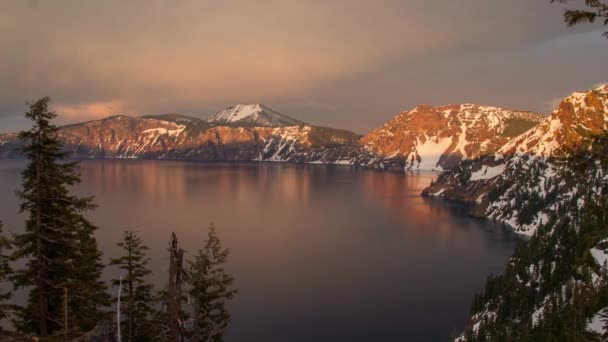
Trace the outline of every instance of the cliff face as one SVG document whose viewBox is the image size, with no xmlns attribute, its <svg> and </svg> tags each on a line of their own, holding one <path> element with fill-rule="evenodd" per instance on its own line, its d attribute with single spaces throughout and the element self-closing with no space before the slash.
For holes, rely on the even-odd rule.
<svg viewBox="0 0 608 342">
<path fill-rule="evenodd" d="M 608 86 L 603 86 L 587 92 L 576 92 L 562 100 L 559 105 L 550 116 L 534 129 L 518 137 L 507 144 L 499 151 L 499 155 L 526 154 L 545 157 L 556 156 L 567 156 L 584 142 L 589 136 L 603 133 L 607 128 L 607 106 Z"/>
<path fill-rule="evenodd" d="M 546 117 L 540 114 L 471 104 L 463 104 L 435 107 L 421 105 L 409 111 L 403 112 L 381 127 L 374 130 L 362 138 L 362 143 L 371 150 L 388 159 L 404 159 L 404 168 L 415 170 L 445 170 L 453 168 L 462 160 L 475 158 L 485 155 L 492 154 L 514 137 L 533 127 Z"/>
<path fill-rule="evenodd" d="M 402 113 L 383 126 L 362 137 L 348 131 L 309 125 L 274 111 L 262 105 L 237 105 L 214 114 L 207 121 L 174 114 L 147 116 L 137 118 L 120 115 L 98 120 L 61 127 L 60 134 L 66 148 L 77 158 L 134 158 L 212 161 L 279 161 L 305 163 L 344 164 L 396 171 L 423 170 L 445 170 L 456 166 L 459 161 L 493 153 L 512 138 L 537 124 L 544 117 L 539 114 L 469 104 L 438 107 L 419 106 L 412 110 Z M 19 143 L 14 135 L 0 135 L 0 156 L 16 156 Z"/>
<path fill-rule="evenodd" d="M 162 115 L 142 117 L 116 116 L 103 119 L 60 127 L 59 135 L 66 149 L 76 158 L 133 158 L 208 161 L 266 161 L 357 165 L 382 168 L 387 168 L 383 161 L 358 143 L 360 136 L 348 131 L 307 125 L 283 127 L 261 127 L 213 126 L 202 120 L 176 115 Z M 0 156 L 10 157 L 19 156 L 18 148 L 21 144 L 15 134 L 0 135 Z"/>
<path fill-rule="evenodd" d="M 475 298 L 467 327 L 458 341 L 518 340 L 535 341 L 569 339 L 574 340 L 603 341 L 608 337 L 608 223 L 608 124 L 608 86 L 604 86 L 585 92 L 577 92 L 565 98 L 550 116 L 536 127 L 509 142 L 493 155 L 463 162 L 452 170 L 441 175 L 438 180 L 424 191 L 426 195 L 473 202 L 475 214 L 506 223 L 516 232 L 528 236 L 529 240 L 521 245 L 507 264 L 504 274 L 489 278 L 484 293 Z"/>
<path fill-rule="evenodd" d="M 276 112 L 262 105 L 238 105 L 214 114 L 207 121 L 174 114 L 138 117 L 118 116 L 61 127 L 60 134 L 66 148 L 77 158 L 134 158 L 214 161 L 282 161 L 287 162 L 340 164 L 371 167 L 376 169 L 397 171 L 422 170 L 445 170 L 454 167 L 459 161 L 493 153 L 514 136 L 536 125 L 543 117 L 539 114 L 473 105 L 457 105 L 438 107 L 421 106 L 397 116 L 384 126 L 363 137 L 348 131 L 309 125 Z M 16 156 L 19 143 L 14 135 L 0 135 L 0 156 Z"/>
<path fill-rule="evenodd" d="M 577 92 L 565 98 L 551 115 L 543 120 L 539 125 L 507 143 L 493 154 L 474 160 L 463 162 L 451 171 L 441 175 L 435 183 L 423 192 L 427 195 L 470 202 L 476 205 L 475 214 L 505 222 L 522 234 L 532 235 L 541 224 L 546 221 L 545 217 L 557 200 L 566 200 L 576 193 L 574 187 L 583 186 L 570 176 L 571 172 L 566 166 L 568 158 L 577 153 L 592 137 L 606 132 L 608 128 L 608 86 L 584 92 Z M 533 218 L 528 214 L 528 204 L 515 201 L 533 193 L 536 201 Z"/>
</svg>

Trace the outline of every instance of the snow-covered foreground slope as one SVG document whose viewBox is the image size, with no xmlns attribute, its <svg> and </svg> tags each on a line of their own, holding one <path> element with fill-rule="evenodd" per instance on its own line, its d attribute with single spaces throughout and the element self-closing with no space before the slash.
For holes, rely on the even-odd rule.
<svg viewBox="0 0 608 342">
<path fill-rule="evenodd" d="M 421 105 L 412 110 L 403 112 L 381 127 L 374 130 L 362 138 L 362 143 L 375 152 L 388 159 L 402 159 L 407 170 L 445 170 L 450 169 L 463 159 L 471 159 L 485 155 L 492 154 L 514 137 L 533 127 L 546 117 L 540 114 L 472 104 L 462 104 L 436 107 Z"/>
<path fill-rule="evenodd" d="M 495 155 L 464 162 L 450 172 L 442 174 L 436 182 L 424 191 L 426 195 L 466 201 L 474 205 L 472 213 L 507 223 L 515 232 L 529 236 L 529 241 L 521 246 L 509 262 L 503 275 L 489 278 L 484 294 L 476 298 L 468 325 L 459 340 L 495 340 L 508 335 L 514 340 L 549 340 L 571 334 L 573 340 L 602 340 L 606 339 L 606 320 L 602 313 L 608 312 L 608 278 L 606 261 L 608 257 L 608 221 L 605 214 L 608 210 L 608 141 L 605 135 L 608 127 L 608 87 L 603 86 L 586 92 L 577 92 L 564 99 L 550 117 L 536 127 L 503 146 Z"/>
<path fill-rule="evenodd" d="M 476 204 L 475 214 L 491 218 L 506 223 L 519 233 L 532 236 L 540 224 L 546 221 L 547 212 L 553 211 L 560 202 L 567 201 L 576 194 L 576 187 L 581 185 L 570 181 L 570 170 L 564 167 L 564 159 L 574 154 L 590 137 L 605 132 L 608 127 L 608 86 L 603 86 L 587 92 L 578 92 L 564 99 L 553 113 L 537 126 L 507 143 L 493 155 L 462 163 L 452 171 L 441 175 L 437 182 L 425 190 L 426 195 L 456 199 Z M 522 200 L 530 197 L 533 200 Z"/>
<path fill-rule="evenodd" d="M 207 122 L 214 125 L 232 125 L 258 127 L 283 127 L 303 125 L 306 124 L 302 122 L 279 113 L 261 104 L 239 104 L 216 113 L 207 119 Z"/>
</svg>

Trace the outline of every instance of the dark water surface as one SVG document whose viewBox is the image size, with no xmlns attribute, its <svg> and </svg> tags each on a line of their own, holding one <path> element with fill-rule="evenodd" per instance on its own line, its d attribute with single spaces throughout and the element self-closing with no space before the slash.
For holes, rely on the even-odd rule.
<svg viewBox="0 0 608 342">
<path fill-rule="evenodd" d="M 228 341 L 444 341 L 463 327 L 474 293 L 481 289 L 488 274 L 501 272 L 516 243 L 516 238 L 496 224 L 467 217 L 464 208 L 455 204 L 421 198 L 418 193 L 437 175 L 427 174 L 402 175 L 331 166 L 307 166 L 284 164 L 207 164 L 121 160 L 117 161 L 85 161 L 81 165 L 83 182 L 77 189 L 79 194 L 95 196 L 99 208 L 88 216 L 100 227 L 97 236 L 106 260 L 118 253 L 116 245 L 126 227 L 138 231 L 150 248 L 152 279 L 157 289 L 165 286 L 168 266 L 167 246 L 171 231 L 175 231 L 182 245 L 190 254 L 203 245 L 208 224 L 214 221 L 224 245 L 231 250 L 227 269 L 235 278 L 240 292 L 231 306 L 233 317 L 227 336 Z M 18 203 L 13 191 L 18 187 L 22 161 L 0 160 L 0 218 L 8 231 L 22 230 L 23 217 L 16 214 Z M 109 278 L 117 272 L 108 268 L 105 277 Z"/>
</svg>

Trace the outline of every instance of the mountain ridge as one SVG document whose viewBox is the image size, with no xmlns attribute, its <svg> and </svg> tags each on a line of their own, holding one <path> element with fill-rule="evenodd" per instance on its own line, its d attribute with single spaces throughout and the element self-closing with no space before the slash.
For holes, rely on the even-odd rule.
<svg viewBox="0 0 608 342">
<path fill-rule="evenodd" d="M 467 202 L 473 205 L 471 214 L 504 223 L 517 233 L 528 236 L 508 262 L 504 274 L 489 277 L 484 292 L 475 298 L 467 325 L 457 341 L 473 341 L 506 340 L 560 340 L 567 336 L 572 340 L 602 341 L 608 338 L 608 222 L 606 214 L 608 207 L 608 85 L 583 92 L 576 92 L 563 99 L 553 113 L 539 125 L 508 143 L 493 155 L 462 162 L 454 169 L 443 174 L 424 191 L 423 195 Z"/>
<path fill-rule="evenodd" d="M 473 214 L 487 217 L 509 224 L 517 232 L 527 235 L 533 234 L 540 222 L 521 224 L 517 222 L 517 210 L 509 211 L 510 206 L 491 196 L 492 188 L 496 192 L 499 183 L 514 184 L 518 180 L 530 178 L 525 172 L 532 167 L 542 167 L 548 174 L 548 178 L 555 177 L 554 170 L 560 167 L 551 161 L 566 158 L 576 152 L 590 137 L 604 133 L 608 128 L 608 87 L 604 86 L 587 92 L 576 92 L 562 100 L 557 108 L 537 126 L 508 142 L 494 154 L 488 155 L 459 165 L 451 171 L 441 175 L 434 184 L 424 190 L 422 194 L 473 203 L 475 207 Z M 532 188 L 539 187 L 536 183 Z M 587 103 L 591 105 L 581 105 Z"/>
<path fill-rule="evenodd" d="M 460 161 L 482 153 L 493 152 L 502 143 L 512 138 L 511 133 L 496 137 L 496 132 L 506 132 L 512 125 L 508 120 L 515 120 L 516 133 L 536 124 L 540 114 L 522 111 L 513 111 L 494 107 L 466 104 L 436 107 L 418 106 L 412 110 L 402 112 L 382 127 L 362 136 L 346 130 L 309 125 L 278 113 L 262 105 L 232 106 L 206 120 L 175 114 L 146 115 L 139 117 L 116 115 L 101 119 L 67 125 L 60 128 L 67 148 L 76 158 L 132 158 L 219 161 L 227 160 L 236 161 L 271 161 L 338 164 L 369 167 L 374 169 L 404 172 L 419 170 L 440 170 L 452 168 Z M 406 130 L 422 132 L 407 137 L 408 141 L 395 137 L 400 135 L 385 129 L 408 113 L 437 111 L 437 107 L 445 112 L 439 121 L 426 120 L 408 121 Z M 456 152 L 459 129 L 471 111 L 475 111 L 477 116 L 466 128 L 465 135 L 470 136 L 469 144 Z M 0 140 L 5 140 L 0 149 L 0 156 L 16 156 L 14 150 L 19 144 L 14 137 L 0 135 Z M 394 138 L 400 146 L 406 145 L 415 147 L 408 153 L 388 153 L 379 146 L 385 143 L 390 147 Z M 478 118 L 485 113 L 494 113 L 491 121 Z M 442 150 L 435 152 L 435 144 L 447 141 Z M 440 126 L 447 121 L 450 125 L 448 133 Z M 485 134 L 485 140 L 474 140 Z"/>
<path fill-rule="evenodd" d="M 403 111 L 381 127 L 374 129 L 362 138 L 362 143 L 381 155 L 391 158 L 397 157 L 405 160 L 405 168 L 414 170 L 419 169 L 440 171 L 454 167 L 460 160 L 473 158 L 486 154 L 492 154 L 513 137 L 518 135 L 533 127 L 545 117 L 541 114 L 528 111 L 518 111 L 495 107 L 472 104 L 457 104 L 433 107 L 426 105 L 420 105 L 408 111 Z"/>
</svg>

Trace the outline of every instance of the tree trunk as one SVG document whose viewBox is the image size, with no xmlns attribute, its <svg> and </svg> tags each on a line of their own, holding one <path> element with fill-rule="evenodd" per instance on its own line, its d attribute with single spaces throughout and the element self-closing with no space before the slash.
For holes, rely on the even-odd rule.
<svg viewBox="0 0 608 342">
<path fill-rule="evenodd" d="M 133 246 L 129 245 L 128 252 L 128 275 L 129 303 L 128 301 L 129 309 L 129 313 L 128 320 L 129 318 L 128 333 L 128 342 L 132 342 L 133 330 L 133 288 L 132 267 L 133 269 L 132 262 L 132 247 Z M 132 235 L 131 238 L 132 240 Z"/>
<path fill-rule="evenodd" d="M 169 342 L 179 342 L 180 338 L 180 332 L 179 311 L 177 297 L 178 293 L 177 284 L 179 270 L 178 261 L 178 248 L 177 239 L 175 233 L 172 232 L 170 244 L 170 262 L 169 275 L 168 302 L 167 311 L 168 309 Z"/>
<path fill-rule="evenodd" d="M 37 189 L 36 218 L 37 240 L 36 243 L 36 260 L 38 269 L 37 274 L 36 284 L 38 291 L 39 321 L 39 333 L 41 337 L 46 337 L 48 334 L 48 327 L 47 325 L 48 315 L 46 293 L 45 272 L 44 261 L 42 247 L 42 237 L 41 208 L 40 209 L 41 201 L 41 187 L 40 183 L 42 170 L 41 169 L 40 152 L 36 157 L 36 185 Z M 38 134 L 37 141 L 37 145 L 40 146 L 41 142 L 40 134 Z"/>
<path fill-rule="evenodd" d="M 68 335 L 69 331 L 68 316 L 68 288 L 65 287 L 63 288 L 64 292 L 64 341 L 66 341 L 67 342 L 69 340 Z"/>
<path fill-rule="evenodd" d="M 122 342 L 121 329 L 121 306 L 122 286 L 122 277 L 119 277 L 119 284 L 117 300 L 117 308 L 116 310 L 117 314 L 116 318 L 117 324 L 117 342 Z"/>
</svg>

